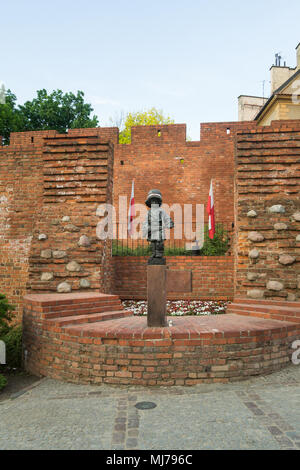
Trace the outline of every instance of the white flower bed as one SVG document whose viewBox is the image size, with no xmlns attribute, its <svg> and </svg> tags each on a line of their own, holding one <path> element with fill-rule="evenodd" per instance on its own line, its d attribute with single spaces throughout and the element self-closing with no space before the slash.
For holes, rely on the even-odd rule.
<svg viewBox="0 0 300 470">
<path fill-rule="evenodd" d="M 226 307 L 229 302 L 221 301 L 190 301 L 183 300 L 179 301 L 167 301 L 167 315 L 172 316 L 197 315 L 209 315 L 224 314 L 226 311 Z M 147 315 L 147 301 L 136 301 L 129 300 L 125 301 L 121 301 L 125 309 L 133 311 L 133 315 Z"/>
</svg>

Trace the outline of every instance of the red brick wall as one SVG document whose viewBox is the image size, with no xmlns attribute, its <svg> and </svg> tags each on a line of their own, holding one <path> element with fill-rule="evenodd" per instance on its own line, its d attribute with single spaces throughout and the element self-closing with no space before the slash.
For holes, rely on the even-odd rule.
<svg viewBox="0 0 300 470">
<path fill-rule="evenodd" d="M 232 300 L 233 296 L 233 257 L 229 256 L 211 257 L 207 257 L 167 256 L 167 265 L 170 270 L 192 270 L 192 293 L 168 293 L 168 299 L 173 300 L 190 299 L 197 300 L 199 299 Z M 145 300 L 147 296 L 147 258 L 130 256 L 126 257 L 117 257 L 113 257 L 114 273 L 114 285 L 112 293 L 118 295 L 123 299 Z"/>
<path fill-rule="evenodd" d="M 104 243 L 96 238 L 96 228 L 99 218 L 95 213 L 100 203 L 112 203 L 112 189 L 113 149 L 111 144 L 104 143 L 96 136 L 82 135 L 57 136 L 45 139 L 43 151 L 43 206 L 34 231 L 30 257 L 30 267 L 29 290 L 37 292 L 43 292 L 56 291 L 60 283 L 67 282 L 71 287 L 72 291 L 85 289 L 110 290 L 110 275 L 105 275 L 109 269 L 110 249 L 110 243 Z M 82 235 L 88 237 L 90 244 L 86 246 L 79 246 L 79 242 Z M 77 270 L 70 270 L 68 265 L 73 262 L 77 263 Z M 43 280 L 42 275 L 46 273 L 51 274 L 53 279 Z M 47 235 L 45 240 L 39 240 L 39 234 Z M 89 284 L 85 287 L 79 284 L 83 281 Z"/>
<path fill-rule="evenodd" d="M 42 259 L 38 256 L 42 250 L 50 248 L 51 240 L 55 245 L 54 250 L 69 250 L 68 244 L 91 230 L 95 239 L 95 226 L 99 219 L 95 215 L 96 207 L 101 201 L 112 201 L 113 151 L 111 144 L 99 144 L 106 141 L 118 142 L 118 128 L 97 129 L 75 129 L 62 136 L 53 131 L 20 132 L 11 134 L 10 146 L 0 146 L 0 289 L 17 308 L 16 312 L 19 320 L 22 314 L 23 297 L 28 290 L 53 291 L 59 281 L 65 280 L 64 261 L 72 261 L 67 258 L 61 259 Z M 97 140 L 96 146 L 101 147 L 105 154 L 106 178 L 105 187 L 98 191 L 93 200 L 88 201 L 93 191 L 93 182 L 99 178 L 99 159 L 96 152 L 90 152 L 90 158 L 85 158 L 83 153 L 80 161 L 85 169 L 77 171 L 73 177 L 74 161 L 66 150 L 71 146 L 64 148 L 64 152 L 57 157 L 51 152 L 57 150 L 59 143 L 65 140 L 71 142 L 79 149 L 83 136 L 89 141 L 89 147 L 94 148 L 91 139 Z M 109 262 L 110 242 L 100 251 L 95 243 L 88 248 L 75 248 L 75 255 L 83 257 L 87 267 L 92 266 L 91 288 L 95 287 L 109 291 L 112 272 Z M 70 223 L 78 222 L 82 225 L 79 232 L 72 233 L 64 232 L 65 223 L 60 220 L 58 225 L 52 225 L 53 221 L 65 215 L 71 215 L 75 217 Z M 51 260 L 54 264 L 58 277 L 52 281 L 41 283 L 40 278 L 42 271 L 52 271 Z M 74 197 L 59 195 L 59 191 L 67 190 L 72 191 L 73 184 L 77 185 Z M 44 151 L 44 138 L 52 145 L 51 151 Z M 38 240 L 39 233 L 46 233 L 48 237 L 44 242 Z M 84 193 L 88 194 L 86 203 L 77 203 L 79 198 L 83 198 Z M 80 277 L 84 277 L 88 273 L 83 270 L 77 277 L 75 285 Z M 75 278 L 77 273 L 69 275 Z"/>
<path fill-rule="evenodd" d="M 115 146 L 114 183 L 114 202 L 117 206 L 120 195 L 127 196 L 129 202 L 132 180 L 135 180 L 135 202 L 144 204 L 148 191 L 153 188 L 162 190 L 164 203 L 171 205 L 175 203 L 186 204 L 207 204 L 210 182 L 213 178 L 216 222 L 224 222 L 230 227 L 234 219 L 234 136 L 237 129 L 242 129 L 246 126 L 256 127 L 256 123 L 210 123 L 201 125 L 201 141 L 186 142 L 186 124 L 159 126 L 140 126 L 132 128 L 132 136 L 131 143 Z M 231 131 L 227 135 L 227 129 Z"/>
<path fill-rule="evenodd" d="M 236 130 L 244 128 L 247 123 L 208 123 L 201 126 L 201 142 L 185 142 L 186 125 L 136 127 L 132 129 L 132 143 L 128 145 L 118 145 L 118 128 L 72 129 L 66 135 L 60 135 L 55 131 L 18 132 L 11 135 L 10 146 L 0 148 L 1 163 L 0 202 L 0 269 L 1 289 L 16 306 L 21 316 L 23 294 L 28 290 L 42 292 L 55 290 L 59 281 L 72 280 L 73 288 L 78 289 L 80 279 L 90 277 L 91 287 L 108 291 L 114 275 L 110 261 L 110 242 L 100 251 L 94 242 L 89 248 L 76 248 L 79 235 L 95 232 L 96 218 L 91 215 L 102 198 L 91 200 L 92 189 L 86 180 L 98 181 L 97 165 L 93 165 L 97 154 L 83 159 L 85 183 L 76 181 L 72 174 L 74 163 L 68 151 L 73 146 L 65 146 L 62 154 L 54 155 L 60 144 L 72 140 L 75 147 L 90 139 L 96 139 L 104 143 L 110 141 L 114 146 L 114 201 L 118 201 L 119 194 L 129 197 L 132 179 L 135 178 L 135 192 L 136 202 L 144 203 L 149 188 L 155 187 L 162 190 L 165 202 L 171 204 L 178 202 L 195 204 L 207 202 L 210 179 L 214 179 L 216 221 L 227 223 L 228 229 L 233 221 L 233 136 Z M 41 251 L 46 249 L 66 251 L 67 247 L 68 257 L 60 258 L 40 258 Z M 74 258 L 85 267 L 82 271 L 66 275 L 65 264 Z M 80 231 L 71 233 L 64 230 L 67 224 L 60 219 L 64 216 L 70 216 L 70 222 L 79 227 Z M 45 282 L 40 279 L 42 272 L 50 272 L 54 274 L 53 280 Z M 108 191 L 106 196 L 109 201 L 112 188 L 111 171 L 108 175 Z M 74 181 L 77 186 L 72 198 L 58 192 L 74 190 Z M 38 235 L 45 232 L 48 238 L 42 242 L 38 240 Z M 90 193 L 83 205 L 77 198 L 83 199 L 83 192 Z M 44 138 L 49 146 L 43 152 Z M 113 157 L 110 149 L 110 162 Z M 162 134 L 158 138 L 158 129 Z"/>
<path fill-rule="evenodd" d="M 276 299 L 280 299 L 293 301 L 299 299 L 300 289 L 300 242 L 296 240 L 300 233 L 300 222 L 295 219 L 294 214 L 300 214 L 300 200 L 299 196 L 300 184 L 300 121 L 273 121 L 273 126 L 238 132 L 236 140 L 236 222 L 237 234 L 236 265 L 235 296 L 240 297 Z M 261 235 L 261 241 L 252 241 L 248 238 L 252 231 Z M 283 207 L 284 212 L 273 213 L 268 210 L 277 204 Z M 258 258 L 251 258 L 251 253 L 255 248 L 258 253 Z M 252 218 L 247 214 L 252 210 L 256 212 L 256 216 Z M 290 260 L 289 264 L 282 264 L 285 260 Z"/>
<path fill-rule="evenodd" d="M 29 267 L 28 260 L 33 230 L 42 199 L 42 169 L 40 147 L 29 143 L 21 148 L 18 146 L 0 147 L 0 265 L 0 292 L 6 294 L 11 302 L 16 306 L 18 315 L 20 314 L 25 293 Z"/>
</svg>

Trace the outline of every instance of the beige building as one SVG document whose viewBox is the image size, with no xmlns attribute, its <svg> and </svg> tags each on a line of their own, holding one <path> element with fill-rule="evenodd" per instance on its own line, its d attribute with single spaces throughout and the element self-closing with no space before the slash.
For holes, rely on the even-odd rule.
<svg viewBox="0 0 300 470">
<path fill-rule="evenodd" d="M 264 104 L 269 100 L 267 98 L 252 96 L 241 95 L 238 99 L 238 121 L 251 121 L 255 119 L 255 117 L 262 108 Z"/>
<path fill-rule="evenodd" d="M 300 119 L 300 42 L 296 48 L 297 54 L 297 64 L 295 68 L 290 68 L 285 65 L 281 66 L 280 63 L 271 67 L 271 95 L 269 99 L 258 97 L 254 97 L 242 95 L 238 98 L 239 108 L 239 121 L 254 120 L 261 126 L 270 125 L 273 120 L 279 120 Z"/>
</svg>

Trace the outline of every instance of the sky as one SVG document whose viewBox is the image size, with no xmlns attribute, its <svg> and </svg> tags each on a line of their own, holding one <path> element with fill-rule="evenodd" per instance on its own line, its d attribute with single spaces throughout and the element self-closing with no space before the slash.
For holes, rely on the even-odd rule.
<svg viewBox="0 0 300 470">
<path fill-rule="evenodd" d="M 44 88 L 49 92 L 59 88 L 65 92 L 83 90 L 86 101 L 92 104 L 101 126 L 109 126 L 118 119 L 121 113 L 134 112 L 155 107 L 179 123 L 187 123 L 187 135 L 194 140 L 200 140 L 200 122 L 236 121 L 238 117 L 237 99 L 240 94 L 262 96 L 263 83 L 265 79 L 265 97 L 270 95 L 270 67 L 275 61 L 275 53 L 280 52 L 289 67 L 296 67 L 296 47 L 300 41 L 300 0 L 274 0 L 154 0 L 59 0 L 14 0 L 10 2 L 1 0 L 0 42 L 0 81 L 16 95 L 20 104 L 35 97 L 37 90 Z"/>
</svg>

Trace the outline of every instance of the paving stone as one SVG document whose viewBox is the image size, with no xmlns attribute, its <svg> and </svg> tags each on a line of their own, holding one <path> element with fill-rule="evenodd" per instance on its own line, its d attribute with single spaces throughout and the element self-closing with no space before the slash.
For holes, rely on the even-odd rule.
<svg viewBox="0 0 300 470">
<path fill-rule="evenodd" d="M 300 433 L 299 433 L 292 431 L 288 431 L 290 432 L 286 432 L 286 435 L 293 440 L 298 441 L 300 441 Z"/>
<path fill-rule="evenodd" d="M 116 424 L 114 428 L 115 431 L 125 431 L 126 429 L 126 425 L 125 423 L 119 424 L 121 423 L 117 424 Z"/>
<path fill-rule="evenodd" d="M 251 378 L 241 383 L 217 384 L 202 384 L 192 387 L 164 387 L 148 388 L 131 386 L 79 385 L 48 379 L 44 379 L 34 388 L 11 400 L 0 401 L 0 448 L 4 450 L 33 449 L 83 449 L 87 450 L 98 449 L 122 450 L 129 449 L 168 450 L 177 449 L 188 450 L 201 449 L 222 450 L 229 449 L 284 450 L 300 448 L 300 418 L 299 401 L 300 367 L 290 366 L 285 369 L 267 376 Z M 143 401 L 153 401 L 158 405 L 155 409 L 141 411 L 134 408 L 134 403 Z M 256 414 L 266 409 L 270 410 L 267 415 Z M 126 410 L 117 412 L 118 406 L 125 406 Z"/>
<path fill-rule="evenodd" d="M 293 445 L 293 442 L 289 439 L 285 437 L 279 436 L 275 436 L 275 437 L 277 441 L 280 445 L 280 446 L 285 447 L 289 447 Z"/>
<path fill-rule="evenodd" d="M 113 435 L 113 441 L 111 441 L 115 444 L 120 444 L 124 442 L 125 438 L 125 432 L 115 432 Z"/>
<path fill-rule="evenodd" d="M 137 439 L 132 438 L 128 438 L 126 442 L 126 446 L 132 448 L 137 447 Z"/>
<path fill-rule="evenodd" d="M 281 435 L 283 434 L 281 430 L 277 427 L 275 426 L 271 426 L 269 427 L 268 428 L 268 429 L 272 435 L 277 436 L 277 435 Z"/>
</svg>

